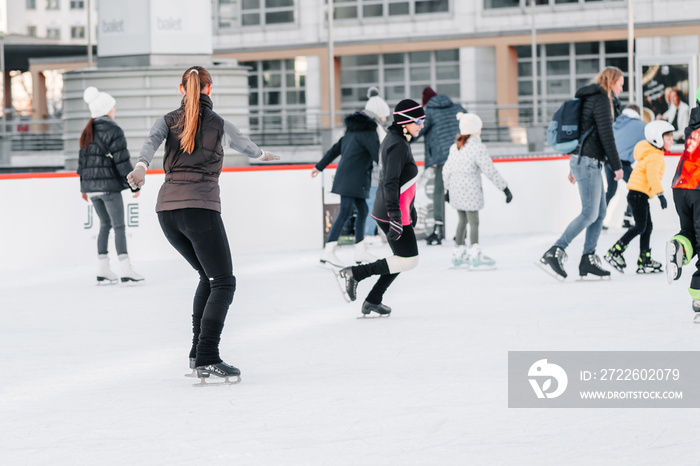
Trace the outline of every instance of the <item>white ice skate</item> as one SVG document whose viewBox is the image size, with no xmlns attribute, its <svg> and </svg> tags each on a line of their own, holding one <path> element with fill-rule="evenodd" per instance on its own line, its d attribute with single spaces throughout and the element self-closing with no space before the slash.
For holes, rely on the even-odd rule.
<svg viewBox="0 0 700 466">
<path fill-rule="evenodd" d="M 469 250 L 468 257 L 469 270 L 475 271 L 494 270 L 496 267 L 496 261 L 493 259 L 481 253 L 481 250 L 479 245 L 475 243 L 471 245 Z"/>
<path fill-rule="evenodd" d="M 454 267 L 459 267 L 462 265 L 468 264 L 468 252 L 465 246 L 461 245 L 454 250 L 452 254 L 451 261 Z"/>
<path fill-rule="evenodd" d="M 370 263 L 374 262 L 379 259 L 368 251 L 368 243 L 366 239 L 355 244 L 355 250 L 354 259 L 356 263 Z"/>
<path fill-rule="evenodd" d="M 322 254 L 318 260 L 323 264 L 331 265 L 337 267 L 345 267 L 344 263 L 337 257 L 335 252 L 337 247 L 337 241 L 326 243 L 324 250 Z"/>
</svg>

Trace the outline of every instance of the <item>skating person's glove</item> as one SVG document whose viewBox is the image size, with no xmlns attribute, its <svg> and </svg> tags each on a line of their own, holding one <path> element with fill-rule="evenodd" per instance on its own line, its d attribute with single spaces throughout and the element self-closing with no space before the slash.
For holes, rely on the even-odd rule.
<svg viewBox="0 0 700 466">
<path fill-rule="evenodd" d="M 662 209 L 666 209 L 668 205 L 667 201 L 663 193 L 662 193 L 658 195 L 658 196 L 661 206 Z"/>
<path fill-rule="evenodd" d="M 386 237 L 390 240 L 395 241 L 399 240 L 403 232 L 402 220 L 401 211 L 396 211 L 392 212 L 389 212 L 389 230 Z"/>
<path fill-rule="evenodd" d="M 145 184 L 146 166 L 143 162 L 138 162 L 135 166 L 133 171 L 128 174 L 126 178 L 128 183 L 133 190 L 139 189 Z"/>
<path fill-rule="evenodd" d="M 511 192 L 507 186 L 503 191 L 506 197 L 506 203 L 510 203 L 511 202 L 513 197 Z"/>
<path fill-rule="evenodd" d="M 263 150 L 263 151 L 262 155 L 258 158 L 259 160 L 264 161 L 280 160 L 280 156 L 277 155 Z"/>
<path fill-rule="evenodd" d="M 445 194 L 445 202 L 449 203 L 450 201 L 449 191 L 446 191 Z"/>
</svg>

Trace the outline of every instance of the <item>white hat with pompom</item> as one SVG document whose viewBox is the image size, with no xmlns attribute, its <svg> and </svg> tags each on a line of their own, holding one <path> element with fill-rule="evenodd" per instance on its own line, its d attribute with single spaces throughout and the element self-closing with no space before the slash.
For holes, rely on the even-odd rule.
<svg viewBox="0 0 700 466">
<path fill-rule="evenodd" d="M 482 121 L 476 114 L 459 112 L 456 117 L 459 121 L 459 130 L 461 135 L 472 135 L 476 134 L 480 132 L 483 126 Z"/>
<path fill-rule="evenodd" d="M 116 101 L 111 95 L 105 92 L 97 91 L 99 90 L 92 86 L 85 89 L 83 96 L 84 101 L 88 104 L 92 119 L 106 115 L 115 107 Z"/>
</svg>

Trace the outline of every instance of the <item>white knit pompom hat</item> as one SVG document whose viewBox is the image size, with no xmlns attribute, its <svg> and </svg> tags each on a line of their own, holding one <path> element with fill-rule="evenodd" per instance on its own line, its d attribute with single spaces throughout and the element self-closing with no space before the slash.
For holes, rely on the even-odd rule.
<svg viewBox="0 0 700 466">
<path fill-rule="evenodd" d="M 459 129 L 461 135 L 472 135 L 478 133 L 482 128 L 482 120 L 476 114 L 459 112 L 456 117 L 459 121 Z"/>
<path fill-rule="evenodd" d="M 97 118 L 108 114 L 111 109 L 115 107 L 116 101 L 112 96 L 105 92 L 101 92 L 95 87 L 92 86 L 85 89 L 83 96 L 84 101 L 88 104 L 92 119 L 93 118 Z"/>
<path fill-rule="evenodd" d="M 379 90 L 375 87 L 370 87 L 368 91 L 368 100 L 365 106 L 365 110 L 371 112 L 375 115 L 380 118 L 388 118 L 391 113 L 390 107 L 388 105 L 379 95 Z"/>
</svg>

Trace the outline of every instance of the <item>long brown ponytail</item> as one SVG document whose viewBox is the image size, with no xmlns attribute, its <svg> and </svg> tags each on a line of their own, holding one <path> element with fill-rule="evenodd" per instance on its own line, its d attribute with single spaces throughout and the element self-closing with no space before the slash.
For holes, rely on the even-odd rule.
<svg viewBox="0 0 700 466">
<path fill-rule="evenodd" d="M 179 137 L 181 149 L 187 153 L 193 153 L 195 146 L 195 137 L 198 129 L 199 121 L 199 114 L 200 106 L 199 102 L 201 91 L 211 84 L 211 77 L 207 70 L 200 66 L 194 66 L 187 69 L 183 75 L 182 79 L 182 83 L 185 93 L 183 100 L 185 104 L 185 108 L 181 118 L 177 123 L 178 127 L 182 129 Z"/>
<path fill-rule="evenodd" d="M 606 93 L 610 102 L 611 113 L 614 121 L 615 116 L 612 93 L 612 87 L 623 76 L 623 72 L 618 68 L 614 66 L 608 66 L 601 71 L 594 79 L 594 82 L 600 85 Z"/>
<path fill-rule="evenodd" d="M 93 126 L 94 118 L 91 118 L 88 122 L 86 126 L 81 134 L 79 141 L 79 145 L 80 149 L 87 149 L 92 142 L 94 138 L 93 130 Z"/>
<path fill-rule="evenodd" d="M 462 148 L 467 142 L 471 136 L 472 135 L 460 135 L 462 134 L 458 135 L 456 141 L 456 145 L 458 150 Z"/>
</svg>

